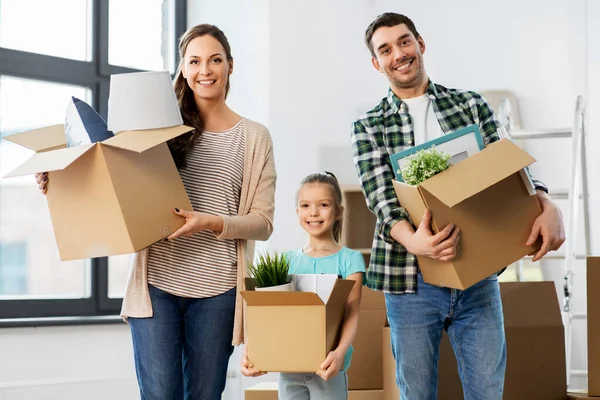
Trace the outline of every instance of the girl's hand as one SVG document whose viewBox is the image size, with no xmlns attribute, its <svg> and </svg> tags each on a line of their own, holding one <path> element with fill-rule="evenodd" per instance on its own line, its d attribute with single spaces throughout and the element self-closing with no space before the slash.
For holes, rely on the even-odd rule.
<svg viewBox="0 0 600 400">
<path fill-rule="evenodd" d="M 223 221 L 220 217 L 202 212 L 182 210 L 175 208 L 174 213 L 184 218 L 186 222 L 183 226 L 166 238 L 171 240 L 181 236 L 191 236 L 203 230 L 211 230 L 215 232 L 221 232 L 223 225 Z"/>
<path fill-rule="evenodd" d="M 327 381 L 337 375 L 340 369 L 343 365 L 344 358 L 345 354 L 341 354 L 336 350 L 329 352 L 329 353 L 325 361 L 321 365 L 321 370 L 316 372 L 321 378 Z"/>
<path fill-rule="evenodd" d="M 47 193 L 48 176 L 47 172 L 42 172 L 44 173 L 36 173 L 35 176 L 39 189 L 41 190 L 44 195 Z"/>
<path fill-rule="evenodd" d="M 240 370 L 243 375 L 249 377 L 256 377 L 261 376 L 266 374 L 266 372 L 260 371 L 256 369 L 253 369 L 253 364 L 248 360 L 247 353 L 247 348 L 248 347 L 244 346 L 241 361 L 241 366 Z"/>
</svg>

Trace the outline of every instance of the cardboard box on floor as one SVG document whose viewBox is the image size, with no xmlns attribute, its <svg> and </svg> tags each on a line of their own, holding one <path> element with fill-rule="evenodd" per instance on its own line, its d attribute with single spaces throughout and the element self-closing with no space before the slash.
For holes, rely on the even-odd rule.
<svg viewBox="0 0 600 400">
<path fill-rule="evenodd" d="M 507 347 L 507 365 L 503 398 L 513 400 L 564 400 L 566 391 L 566 370 L 564 340 L 564 330 L 554 282 L 511 282 L 500 284 L 504 316 Z M 463 398 L 462 387 L 458 373 L 456 361 L 448 336 L 444 333 L 440 347 L 440 358 L 438 366 L 438 400 L 454 400 Z M 389 327 L 384 332 L 384 386 L 385 400 L 399 399 L 399 391 L 395 384 L 395 366 L 389 342 Z"/>
<path fill-rule="evenodd" d="M 351 365 L 348 371 L 348 384 L 350 390 L 383 389 L 382 352 L 381 329 L 384 327 L 386 319 L 386 310 L 384 293 L 375 291 L 363 286 L 362 290 L 361 305 L 359 315 L 359 324 L 355 338 L 353 342 L 354 351 L 352 356 Z"/>
<path fill-rule="evenodd" d="M 278 400 L 278 386 L 277 382 L 264 382 L 255 385 L 251 387 L 245 389 L 244 394 L 244 400 Z"/>
<path fill-rule="evenodd" d="M 588 392 L 590 396 L 600 396 L 600 292 L 598 288 L 600 287 L 600 257 L 587 257 L 587 307 L 588 353 Z"/>
<path fill-rule="evenodd" d="M 541 213 L 540 207 L 522 170 L 536 160 L 506 138 L 490 145 L 485 149 L 422 183 L 417 186 L 411 186 L 394 180 L 393 184 L 400 203 L 408 212 L 414 224 L 419 225 L 426 207 L 431 210 L 433 230 L 438 232 L 451 222 L 460 229 L 459 254 L 451 263 L 424 257 L 417 257 L 425 281 L 433 285 L 461 289 L 465 289 L 539 248 L 539 243 L 529 247 L 525 244 L 535 220 Z"/>
<path fill-rule="evenodd" d="M 598 397 L 592 397 L 587 394 L 588 393 L 582 392 L 580 393 L 568 393 L 568 400 L 598 400 Z"/>
<path fill-rule="evenodd" d="M 116 108 L 109 103 L 109 130 L 118 131 L 132 120 L 140 128 L 139 120 L 150 122 L 157 129 L 127 130 L 101 142 L 67 148 L 63 124 L 55 125 L 9 136 L 5 139 L 35 151 L 35 155 L 6 176 L 11 177 L 49 171 L 49 184 L 46 196 L 61 260 L 69 260 L 134 253 L 169 235 L 183 225 L 183 219 L 172 212 L 173 208 L 192 209 L 191 205 L 166 142 L 193 129 L 183 125 L 168 72 L 113 75 L 111 79 L 111 101 L 119 99 L 118 92 L 126 92 L 128 97 L 139 93 L 142 98 L 130 99 L 129 106 Z M 111 128 L 111 115 L 122 123 Z M 150 101 L 157 98 L 163 99 L 158 108 Z M 157 96 L 148 96 L 147 89 Z"/>
<path fill-rule="evenodd" d="M 328 353 L 337 346 L 341 324 L 343 320 L 346 300 L 355 283 L 351 280 L 338 279 L 326 303 L 315 293 L 307 292 L 277 292 L 255 291 L 255 283 L 253 278 L 246 278 L 246 290 L 240 292 L 246 302 L 246 340 L 249 359 L 257 369 L 267 372 L 317 372 Z"/>
</svg>

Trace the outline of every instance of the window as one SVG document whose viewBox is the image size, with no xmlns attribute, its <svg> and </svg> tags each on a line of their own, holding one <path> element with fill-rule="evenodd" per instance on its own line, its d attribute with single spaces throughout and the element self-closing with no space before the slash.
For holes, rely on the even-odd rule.
<svg viewBox="0 0 600 400">
<path fill-rule="evenodd" d="M 42 0 L 0 0 L 0 137 L 39 127 L 63 122 L 69 97 L 75 96 L 89 103 L 106 119 L 110 74 L 148 70 L 168 70 L 174 72 L 176 64 L 176 41 L 186 28 L 186 0 L 61 0 L 57 2 Z M 64 262 L 60 261 L 45 197 L 40 193 L 32 176 L 0 180 L 0 321 L 12 318 L 113 315 L 118 314 L 129 269 L 130 255 Z M 5 175 L 29 157 L 32 151 L 0 139 L 0 177 Z"/>
</svg>

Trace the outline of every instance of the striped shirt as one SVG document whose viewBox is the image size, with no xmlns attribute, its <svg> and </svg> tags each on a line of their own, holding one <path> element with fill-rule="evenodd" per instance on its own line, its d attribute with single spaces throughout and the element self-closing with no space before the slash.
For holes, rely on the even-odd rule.
<svg viewBox="0 0 600 400">
<path fill-rule="evenodd" d="M 415 145 L 413 122 L 408 110 L 407 104 L 397 97 L 390 88 L 387 97 L 383 98 L 379 104 L 363 115 L 353 124 L 352 139 L 353 157 L 367 205 L 377 218 L 369 266 L 367 273 L 367 286 L 373 289 L 390 293 L 415 293 L 417 286 L 418 265 L 416 256 L 410 253 L 390 236 L 392 225 L 403 220 L 411 221 L 408 213 L 399 203 L 396 197 L 392 182 L 394 175 L 389 156 Z M 447 88 L 430 82 L 425 94 L 431 99 L 436 117 L 444 133 L 450 133 L 473 124 L 478 124 L 486 145 L 505 137 L 505 133 L 488 103 L 478 94 L 474 92 Z M 548 191 L 543 183 L 533 179 L 536 189 Z"/>
<path fill-rule="evenodd" d="M 190 237 L 181 237 L 171 241 L 161 241 L 150 246 L 148 260 L 148 282 L 154 286 L 174 295 L 191 298 L 209 297 L 221 294 L 236 286 L 237 270 L 237 260 L 236 239 L 222 240 L 217 239 L 212 231 L 201 231 Z M 244 131 L 244 119 L 227 131 L 218 133 L 205 131 L 197 140 L 188 155 L 186 167 L 179 170 L 182 181 L 195 211 L 213 214 L 234 216 L 238 214 L 243 175 L 245 142 Z"/>
</svg>

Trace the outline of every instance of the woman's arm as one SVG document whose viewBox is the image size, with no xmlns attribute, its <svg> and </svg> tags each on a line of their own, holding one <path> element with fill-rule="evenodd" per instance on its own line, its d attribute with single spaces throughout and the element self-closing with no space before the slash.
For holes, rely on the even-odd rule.
<svg viewBox="0 0 600 400">
<path fill-rule="evenodd" d="M 344 357 L 353 341 L 355 337 L 358 326 L 358 321 L 362 289 L 363 273 L 359 272 L 349 275 L 346 279 L 355 281 L 355 284 L 346 301 L 344 319 L 341 330 L 340 339 L 337 348 L 329 353 L 326 359 L 321 366 L 322 370 L 316 373 L 326 381 L 336 375 L 343 366 Z"/>
</svg>

